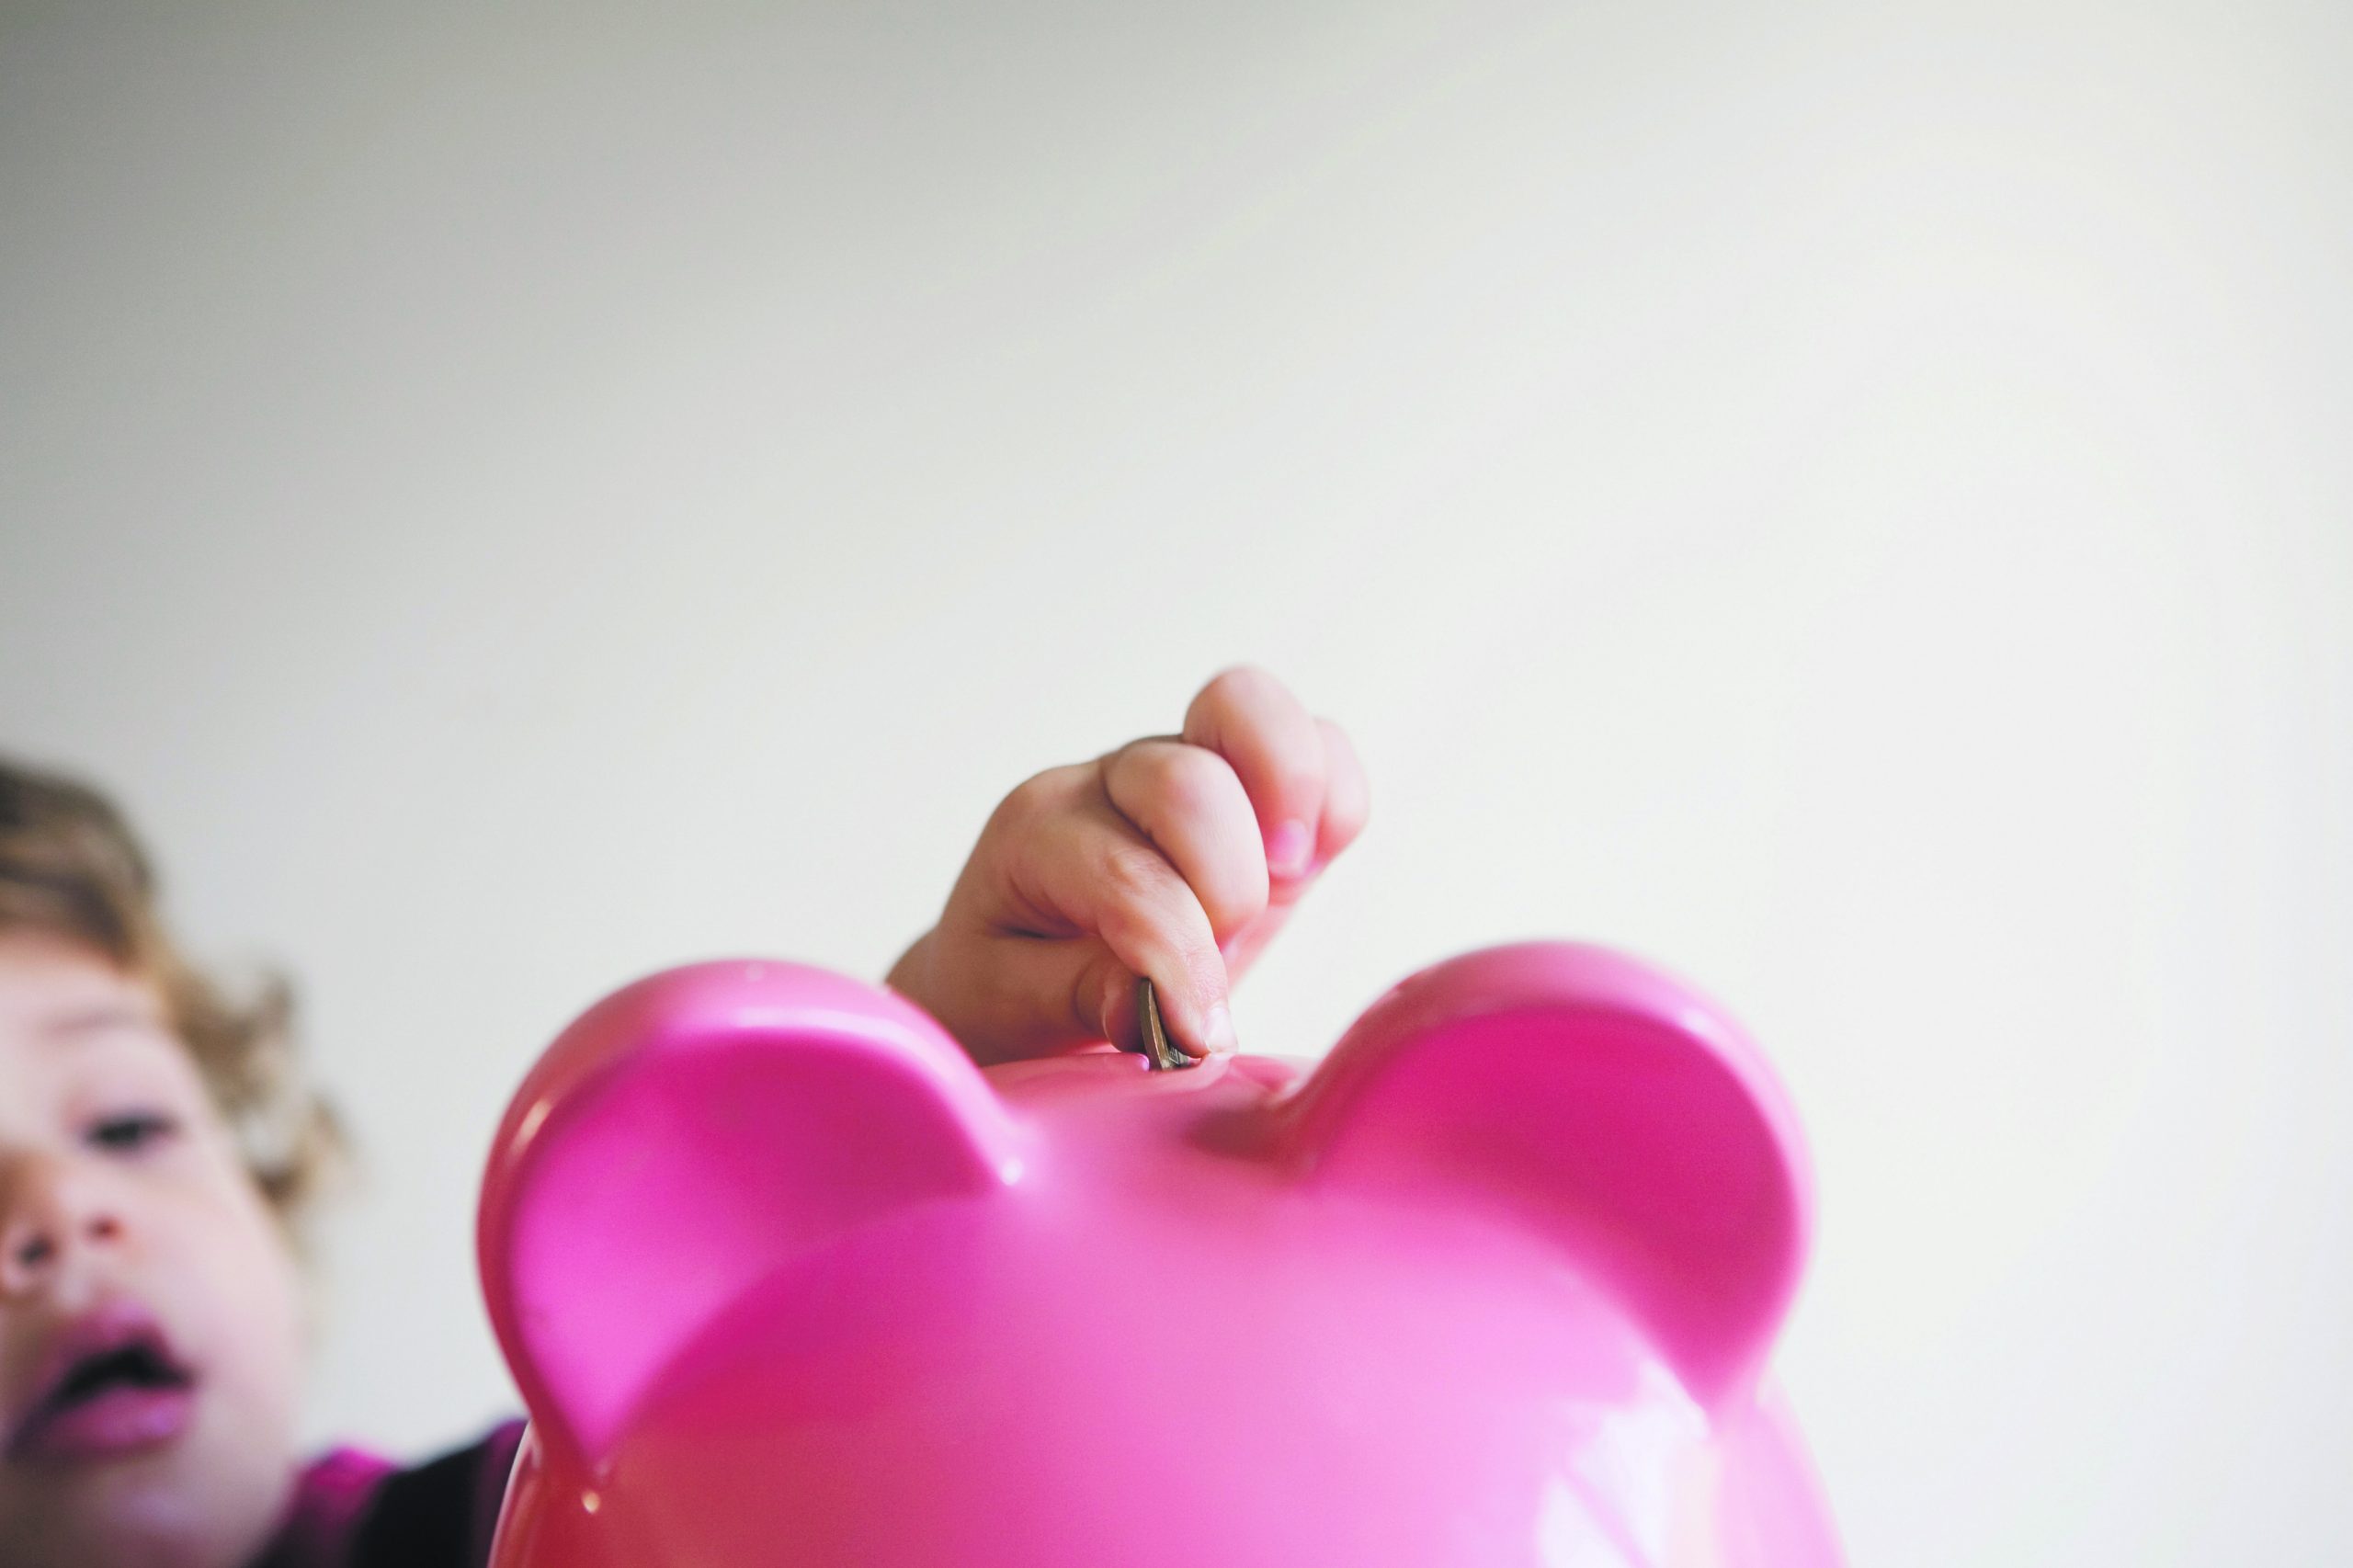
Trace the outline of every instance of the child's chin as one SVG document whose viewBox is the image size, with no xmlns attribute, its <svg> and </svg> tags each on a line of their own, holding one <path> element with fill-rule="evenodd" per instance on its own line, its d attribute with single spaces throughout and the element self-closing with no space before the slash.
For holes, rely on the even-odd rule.
<svg viewBox="0 0 2353 1568">
<path fill-rule="evenodd" d="M 197 1417 L 176 1435 L 142 1448 L 50 1471 L 85 1523 L 100 1562 L 152 1561 L 243 1563 L 258 1555 L 283 1513 L 295 1478 L 291 1460 L 267 1460 L 260 1449 L 238 1446 L 235 1434 L 200 1403 Z"/>
</svg>

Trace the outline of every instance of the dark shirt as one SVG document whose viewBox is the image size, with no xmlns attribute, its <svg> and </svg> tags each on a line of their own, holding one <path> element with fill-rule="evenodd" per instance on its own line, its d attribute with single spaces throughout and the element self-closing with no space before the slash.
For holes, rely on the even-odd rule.
<svg viewBox="0 0 2353 1568">
<path fill-rule="evenodd" d="M 338 1448 L 312 1461 L 301 1474 L 281 1530 L 253 1568 L 483 1568 L 523 1426 L 520 1419 L 503 1423 L 477 1442 L 407 1470 L 357 1449 Z"/>
</svg>

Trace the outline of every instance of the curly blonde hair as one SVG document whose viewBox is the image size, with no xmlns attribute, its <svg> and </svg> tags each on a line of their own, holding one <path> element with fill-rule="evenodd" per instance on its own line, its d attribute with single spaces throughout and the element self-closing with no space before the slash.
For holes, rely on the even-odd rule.
<svg viewBox="0 0 2353 1568">
<path fill-rule="evenodd" d="M 87 945 L 108 955 L 125 972 L 151 983 L 164 1004 L 167 1023 L 187 1045 L 211 1097 L 233 1131 L 251 1176 L 298 1247 L 315 1199 L 347 1160 L 347 1139 L 331 1106 L 312 1090 L 301 1073 L 292 1028 L 292 993 L 283 977 L 267 976 L 245 995 L 236 995 L 189 963 L 160 918 L 153 864 L 121 812 L 106 796 L 85 783 L 0 758 L 0 930 L 30 928 Z"/>
</svg>

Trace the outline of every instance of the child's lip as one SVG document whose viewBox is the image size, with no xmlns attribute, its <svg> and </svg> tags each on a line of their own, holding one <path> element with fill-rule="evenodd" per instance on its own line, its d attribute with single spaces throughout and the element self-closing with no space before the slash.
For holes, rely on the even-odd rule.
<svg viewBox="0 0 2353 1568">
<path fill-rule="evenodd" d="M 195 1379 L 193 1371 L 174 1349 L 154 1315 L 135 1301 L 117 1298 L 68 1322 L 43 1353 L 28 1391 L 6 1420 L 8 1457 L 81 1457 L 145 1446 L 175 1437 L 185 1426 Z M 65 1398 L 66 1388 L 77 1369 L 89 1360 L 132 1348 L 143 1349 L 165 1369 L 168 1381 L 150 1387 L 104 1391 L 92 1398 Z"/>
</svg>

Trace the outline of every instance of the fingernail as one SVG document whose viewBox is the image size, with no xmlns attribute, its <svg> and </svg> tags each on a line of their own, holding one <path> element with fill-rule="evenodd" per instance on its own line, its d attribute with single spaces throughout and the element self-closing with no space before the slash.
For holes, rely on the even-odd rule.
<svg viewBox="0 0 2353 1568">
<path fill-rule="evenodd" d="M 1268 867 L 1271 871 L 1282 877 L 1296 877 L 1305 869 L 1312 845 L 1307 825 L 1299 820 L 1289 820 L 1279 824 L 1267 842 Z"/>
<path fill-rule="evenodd" d="M 1211 1053 L 1232 1053 L 1236 1048 L 1234 1030 L 1228 1007 L 1222 1002 L 1211 1007 L 1205 1018 L 1205 1028 L 1208 1045 Z"/>
</svg>

